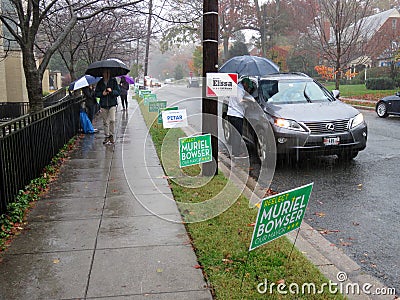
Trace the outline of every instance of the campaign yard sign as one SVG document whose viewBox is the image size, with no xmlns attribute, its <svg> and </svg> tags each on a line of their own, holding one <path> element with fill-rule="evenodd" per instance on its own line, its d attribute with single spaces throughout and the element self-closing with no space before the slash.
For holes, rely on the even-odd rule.
<svg viewBox="0 0 400 300">
<path fill-rule="evenodd" d="M 151 90 L 139 90 L 139 96 L 143 98 L 144 98 L 144 95 L 151 94 Z"/>
<path fill-rule="evenodd" d="M 176 107 L 160 108 L 158 116 L 158 124 L 162 124 L 163 122 L 162 115 L 162 111 L 169 110 L 177 110 L 180 108 L 176 106 Z"/>
<path fill-rule="evenodd" d="M 206 97 L 232 96 L 237 96 L 238 73 L 206 73 L 206 84 L 207 82 L 206 91 Z"/>
<path fill-rule="evenodd" d="M 148 103 L 152 101 L 157 101 L 157 95 L 152 93 L 146 93 L 148 94 L 143 94 L 144 104 L 146 105 L 150 104 Z"/>
<path fill-rule="evenodd" d="M 167 101 L 152 101 L 148 103 L 150 104 L 149 105 L 148 110 L 150 112 L 157 112 L 161 109 L 166 108 L 167 104 Z"/>
<path fill-rule="evenodd" d="M 186 109 L 183 109 L 179 110 L 166 110 L 162 111 L 163 128 L 171 128 L 184 127 L 188 126 L 187 116 L 186 111 Z"/>
<path fill-rule="evenodd" d="M 300 227 L 301 223 L 303 219 L 312 189 L 314 183 L 311 183 L 295 189 L 268 197 L 262 200 L 258 213 L 249 250 L 250 251 L 286 234 L 287 233 Z"/>
<path fill-rule="evenodd" d="M 212 161 L 211 135 L 212 134 L 207 134 L 203 135 L 189 137 L 179 138 L 179 148 L 180 168 L 185 167 L 197 164 L 204 163 Z"/>
</svg>

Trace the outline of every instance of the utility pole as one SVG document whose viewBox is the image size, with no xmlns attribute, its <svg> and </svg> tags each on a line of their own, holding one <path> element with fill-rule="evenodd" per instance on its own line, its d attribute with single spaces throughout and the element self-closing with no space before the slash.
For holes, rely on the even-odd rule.
<svg viewBox="0 0 400 300">
<path fill-rule="evenodd" d="M 206 98 L 206 73 L 214 73 L 218 71 L 218 35 L 219 31 L 218 22 L 218 0 L 203 0 L 203 65 L 202 112 L 202 128 L 203 134 L 211 133 L 211 141 L 213 161 L 211 162 L 202 164 L 202 176 L 212 176 L 217 175 L 218 171 L 218 102 L 216 99 Z"/>
<path fill-rule="evenodd" d="M 152 12 L 152 0 L 150 0 L 149 3 L 149 13 L 147 25 L 146 47 L 145 55 L 144 72 L 144 76 L 147 76 L 148 74 L 148 68 L 149 50 L 150 44 L 151 30 Z"/>
</svg>

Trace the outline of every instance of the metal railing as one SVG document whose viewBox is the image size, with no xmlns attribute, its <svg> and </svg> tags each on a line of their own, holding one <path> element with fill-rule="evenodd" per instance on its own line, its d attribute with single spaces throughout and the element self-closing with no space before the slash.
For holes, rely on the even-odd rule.
<svg viewBox="0 0 400 300">
<path fill-rule="evenodd" d="M 0 102 L 0 123 L 9 121 L 29 113 L 29 102 Z M 52 105 L 56 104 L 64 99 L 65 99 L 67 93 L 65 88 L 62 88 L 49 95 L 43 98 L 43 104 L 44 108 L 48 107 Z"/>
<path fill-rule="evenodd" d="M 0 122 L 5 122 L 21 116 L 29 113 L 29 103 L 27 102 L 0 102 Z"/>
<path fill-rule="evenodd" d="M 5 212 L 8 203 L 13 202 L 19 190 L 23 189 L 31 180 L 40 176 L 45 166 L 49 164 L 51 160 L 70 139 L 77 134 L 80 127 L 80 121 L 79 117 L 80 107 L 83 97 L 81 96 L 77 97 L 65 96 L 63 99 L 39 112 L 22 116 L 6 123 L 0 123 L 0 214 Z"/>
</svg>

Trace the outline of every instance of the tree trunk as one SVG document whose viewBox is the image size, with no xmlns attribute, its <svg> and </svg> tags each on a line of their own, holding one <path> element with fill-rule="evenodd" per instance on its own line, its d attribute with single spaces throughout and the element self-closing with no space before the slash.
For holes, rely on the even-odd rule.
<svg viewBox="0 0 400 300">
<path fill-rule="evenodd" d="M 223 39 L 223 54 L 224 60 L 223 62 L 227 61 L 229 57 L 229 36 L 224 36 Z"/>
<path fill-rule="evenodd" d="M 36 62 L 33 53 L 30 49 L 25 48 L 23 51 L 23 66 L 25 74 L 26 84 L 30 107 L 30 111 L 31 113 L 39 111 L 43 109 L 43 105 L 42 82 L 42 77 L 39 71 L 36 66 Z"/>
</svg>

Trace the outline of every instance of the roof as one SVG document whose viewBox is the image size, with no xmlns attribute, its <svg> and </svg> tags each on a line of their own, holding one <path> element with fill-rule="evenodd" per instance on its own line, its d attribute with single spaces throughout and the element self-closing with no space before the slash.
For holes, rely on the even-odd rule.
<svg viewBox="0 0 400 300">
<path fill-rule="evenodd" d="M 388 19 L 393 17 L 396 18 L 400 18 L 400 13 L 395 8 L 373 15 L 364 18 L 359 21 L 365 23 L 362 27 L 362 31 L 363 35 L 369 39 L 381 28 Z"/>
<path fill-rule="evenodd" d="M 367 39 L 365 40 L 370 40 L 376 33 L 385 23 L 389 18 L 400 18 L 400 13 L 394 8 L 389 10 L 378 13 L 361 19 L 357 21 L 356 25 L 362 24 L 360 31 L 360 38 Z M 335 37 L 332 26 L 330 28 L 330 43 L 334 43 L 334 37 Z M 350 26 L 345 30 L 350 33 L 354 30 L 354 24 Z"/>
</svg>

